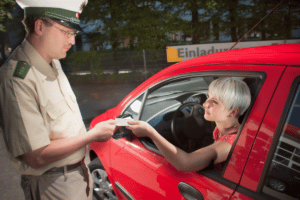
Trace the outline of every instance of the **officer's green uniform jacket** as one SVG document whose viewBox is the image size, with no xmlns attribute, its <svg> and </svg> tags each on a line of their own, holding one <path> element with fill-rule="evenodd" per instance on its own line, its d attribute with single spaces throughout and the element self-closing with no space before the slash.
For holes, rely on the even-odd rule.
<svg viewBox="0 0 300 200">
<path fill-rule="evenodd" d="M 0 69 L 0 125 L 2 128 L 5 142 L 12 164 L 21 175 L 39 175 L 53 167 L 59 167 L 79 162 L 84 156 L 86 152 L 85 147 L 64 159 L 38 169 L 34 169 L 27 165 L 22 159 L 21 155 L 35 150 L 50 144 L 51 140 L 63 138 L 86 133 L 86 131 L 75 96 L 65 75 L 58 60 L 52 60 L 52 68 L 30 44 L 26 39 L 12 54 L 6 63 Z"/>
</svg>

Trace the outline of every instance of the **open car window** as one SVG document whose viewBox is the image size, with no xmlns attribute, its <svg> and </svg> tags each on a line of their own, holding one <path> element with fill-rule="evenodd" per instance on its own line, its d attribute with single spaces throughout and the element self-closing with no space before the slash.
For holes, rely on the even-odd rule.
<svg viewBox="0 0 300 200">
<path fill-rule="evenodd" d="M 146 98 L 144 106 L 140 120 L 148 122 L 152 126 L 164 137 L 170 142 L 178 147 L 178 144 L 174 138 L 171 128 L 172 119 L 176 110 L 183 104 L 189 102 L 193 102 L 201 104 L 206 100 L 207 91 L 208 91 L 209 82 L 206 77 L 193 77 L 189 78 L 185 78 L 166 83 L 154 88 L 150 90 Z M 153 143 L 149 138 L 145 138 L 144 142 L 145 141 L 149 140 L 149 144 Z M 185 122 L 178 120 L 178 125 Z M 213 79 L 209 80 L 212 81 Z"/>
<path fill-rule="evenodd" d="M 206 96 L 208 92 L 209 83 L 222 76 L 196 76 L 188 78 L 184 77 L 166 81 L 158 84 L 154 87 L 150 88 L 145 99 L 141 113 L 140 120 L 148 122 L 160 134 L 171 143 L 187 152 L 191 152 L 213 143 L 213 139 L 212 134 L 215 127 L 214 123 L 210 124 L 211 134 L 203 140 L 204 139 L 186 138 L 183 133 L 176 139 L 174 137 L 174 133 L 172 133 L 172 123 L 177 123 L 175 127 L 183 127 L 185 122 L 180 116 L 177 118 L 176 122 L 173 121 L 174 114 L 180 106 L 191 102 L 202 105 L 206 100 Z M 261 80 L 261 77 L 235 77 L 245 81 L 250 89 L 252 97 L 254 97 Z M 161 154 L 150 138 L 139 138 L 146 148 L 159 154 Z M 178 143 L 178 138 L 184 145 L 179 146 Z M 244 116 L 241 116 L 240 124 L 244 121 Z M 195 130 L 195 134 L 200 134 L 201 130 Z M 185 108 L 184 112 L 190 112 L 189 108 Z"/>
<path fill-rule="evenodd" d="M 209 83 L 205 78 L 201 77 L 194 77 L 190 78 L 182 79 L 177 81 L 171 82 L 165 84 L 160 87 L 156 87 L 149 92 L 146 99 L 144 108 L 141 116 L 141 120 L 146 121 L 151 123 L 151 120 L 165 114 L 169 112 L 175 111 L 181 104 L 187 101 L 194 101 L 200 103 L 199 98 L 195 95 L 200 94 L 207 94 L 207 91 Z"/>
</svg>

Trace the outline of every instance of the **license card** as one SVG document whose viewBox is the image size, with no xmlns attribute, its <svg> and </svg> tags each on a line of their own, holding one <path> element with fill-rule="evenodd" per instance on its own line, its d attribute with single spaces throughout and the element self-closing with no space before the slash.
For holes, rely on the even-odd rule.
<svg viewBox="0 0 300 200">
<path fill-rule="evenodd" d="M 132 126 L 127 122 L 129 121 L 133 121 L 133 119 L 128 119 L 120 118 L 116 118 L 114 119 L 118 122 L 114 125 L 119 126 Z"/>
</svg>

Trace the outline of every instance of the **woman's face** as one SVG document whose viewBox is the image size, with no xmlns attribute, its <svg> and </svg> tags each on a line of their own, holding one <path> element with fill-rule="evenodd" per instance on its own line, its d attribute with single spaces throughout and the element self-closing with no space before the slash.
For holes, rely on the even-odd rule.
<svg viewBox="0 0 300 200">
<path fill-rule="evenodd" d="M 213 121 L 218 122 L 224 121 L 229 118 L 227 117 L 230 115 L 231 111 L 228 111 L 222 101 L 218 99 L 217 98 L 211 91 L 209 91 L 207 100 L 205 101 L 203 105 L 205 109 L 205 111 L 204 118 L 209 121 Z"/>
</svg>

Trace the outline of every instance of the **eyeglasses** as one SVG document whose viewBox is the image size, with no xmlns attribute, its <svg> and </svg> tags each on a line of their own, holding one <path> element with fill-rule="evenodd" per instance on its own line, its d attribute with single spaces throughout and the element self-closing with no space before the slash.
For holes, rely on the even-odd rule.
<svg viewBox="0 0 300 200">
<path fill-rule="evenodd" d="M 79 31 L 72 32 L 68 31 L 66 31 L 55 26 L 54 25 L 54 24 L 47 20 L 43 19 L 44 22 L 51 24 L 51 25 L 59 30 L 65 34 L 67 38 L 70 38 L 74 36 L 75 38 L 79 32 Z"/>
</svg>

